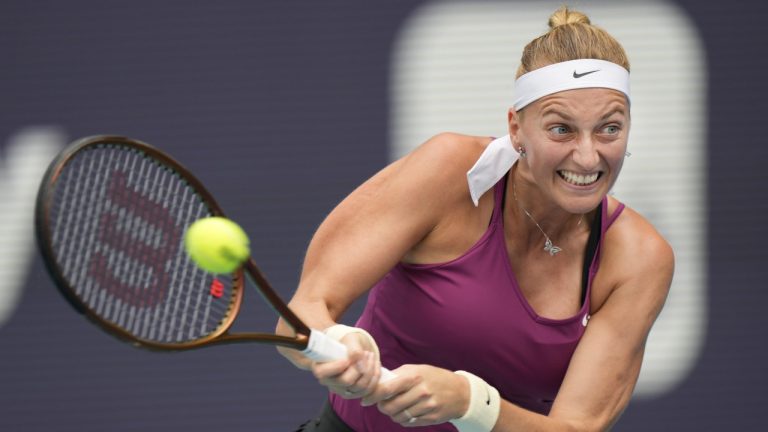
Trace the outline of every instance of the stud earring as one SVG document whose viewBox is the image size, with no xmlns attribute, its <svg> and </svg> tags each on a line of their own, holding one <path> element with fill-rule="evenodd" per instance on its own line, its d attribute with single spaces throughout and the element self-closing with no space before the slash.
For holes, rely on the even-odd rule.
<svg viewBox="0 0 768 432">
<path fill-rule="evenodd" d="M 520 157 L 526 157 L 527 155 L 525 148 L 523 146 L 519 146 L 518 149 L 518 151 L 520 155 Z"/>
</svg>

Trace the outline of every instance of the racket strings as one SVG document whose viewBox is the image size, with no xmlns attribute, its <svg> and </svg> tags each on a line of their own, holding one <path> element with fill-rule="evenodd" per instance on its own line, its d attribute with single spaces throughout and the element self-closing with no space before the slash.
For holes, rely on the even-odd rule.
<svg viewBox="0 0 768 432">
<path fill-rule="evenodd" d="M 50 208 L 51 245 L 62 274 L 78 298 L 101 318 L 139 339 L 163 343 L 179 343 L 202 338 L 217 330 L 231 312 L 234 284 L 230 276 L 217 277 L 222 291 L 219 296 L 212 295 L 213 278 L 190 262 L 183 248 L 183 231 L 193 220 L 210 215 L 210 210 L 191 185 L 180 175 L 164 164 L 133 148 L 114 145 L 100 145 L 77 153 L 62 170 L 56 184 Z"/>
</svg>

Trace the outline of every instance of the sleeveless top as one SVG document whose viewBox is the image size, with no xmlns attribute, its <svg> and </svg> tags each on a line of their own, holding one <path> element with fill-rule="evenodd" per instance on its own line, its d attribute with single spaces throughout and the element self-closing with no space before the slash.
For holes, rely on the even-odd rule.
<svg viewBox="0 0 768 432">
<path fill-rule="evenodd" d="M 621 203 L 611 216 L 607 216 L 607 197 L 602 200 L 596 247 L 592 261 L 585 262 L 584 289 L 582 307 L 576 315 L 565 319 L 551 319 L 539 316 L 529 304 L 518 285 L 510 263 L 505 240 L 502 212 L 506 180 L 505 175 L 494 187 L 494 208 L 488 230 L 471 248 L 458 258 L 439 264 L 415 264 L 399 263 L 370 290 L 366 306 L 356 325 L 367 330 L 374 338 L 380 348 L 382 365 L 392 370 L 404 364 L 428 364 L 453 371 L 464 370 L 479 376 L 497 389 L 503 399 L 529 410 L 547 414 L 563 380 L 572 355 L 585 329 L 589 317 L 591 284 L 599 266 L 600 248 L 605 232 L 625 207 Z M 375 407 L 361 407 L 359 399 L 346 400 L 332 393 L 330 399 L 333 409 L 353 430 L 382 432 L 412 430 L 395 423 Z M 456 431 L 455 427 L 449 423 L 417 428 L 426 431 Z"/>
</svg>

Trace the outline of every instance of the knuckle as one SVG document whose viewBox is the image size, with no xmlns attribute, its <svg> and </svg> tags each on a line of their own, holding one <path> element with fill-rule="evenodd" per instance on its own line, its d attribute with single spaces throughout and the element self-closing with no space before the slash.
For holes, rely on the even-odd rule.
<svg viewBox="0 0 768 432">
<path fill-rule="evenodd" d="M 388 382 L 386 383 L 380 384 L 379 387 L 381 393 L 384 397 L 382 398 L 387 399 L 388 399 L 388 395 L 390 395 L 394 393 L 395 388 L 393 388 L 393 386 L 392 382 Z"/>
<path fill-rule="evenodd" d="M 377 406 L 378 409 L 381 413 L 391 417 L 393 413 L 392 412 L 392 408 L 390 404 L 383 403 L 379 403 Z"/>
<path fill-rule="evenodd" d="M 417 375 L 410 377 L 410 382 L 412 386 L 416 386 L 422 383 L 423 382 L 423 378 L 421 376 Z"/>
</svg>

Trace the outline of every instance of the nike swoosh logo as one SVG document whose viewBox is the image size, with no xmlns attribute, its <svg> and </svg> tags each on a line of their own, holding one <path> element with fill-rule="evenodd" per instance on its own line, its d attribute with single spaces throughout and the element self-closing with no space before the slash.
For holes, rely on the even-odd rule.
<svg viewBox="0 0 768 432">
<path fill-rule="evenodd" d="M 574 70 L 573 74 L 573 78 L 577 78 L 577 79 L 590 74 L 593 73 L 597 72 L 600 70 L 595 70 L 582 73 L 578 73 Z"/>
<path fill-rule="evenodd" d="M 486 391 L 487 395 L 486 405 L 490 405 L 491 401 L 491 398 L 489 390 L 486 387 Z"/>
<path fill-rule="evenodd" d="M 583 326 L 586 327 L 588 323 L 588 322 L 591 317 L 589 314 L 585 314 L 582 321 Z"/>
</svg>

